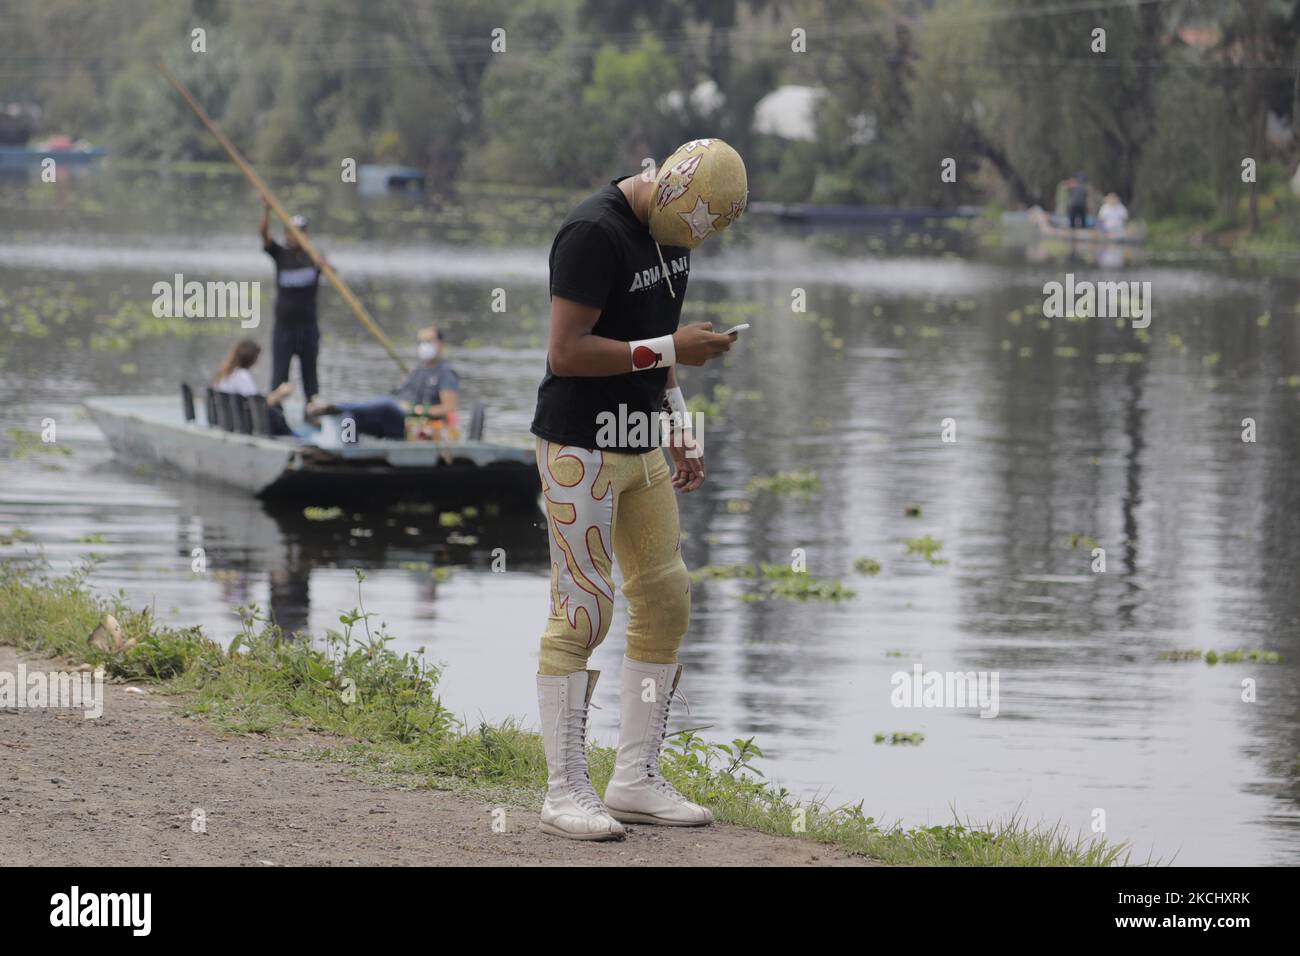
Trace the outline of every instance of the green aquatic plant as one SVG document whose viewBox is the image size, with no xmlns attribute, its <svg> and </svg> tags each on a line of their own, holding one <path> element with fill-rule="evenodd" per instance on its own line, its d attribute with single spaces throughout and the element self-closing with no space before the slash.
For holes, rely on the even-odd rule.
<svg viewBox="0 0 1300 956">
<path fill-rule="evenodd" d="M 1281 657 L 1278 652 L 1254 649 L 1239 649 L 1231 650 L 1220 653 L 1211 649 L 1205 653 L 1205 662 L 1210 665 L 1221 663 L 1258 663 L 1275 664 L 1281 662 Z"/>
<path fill-rule="evenodd" d="M 873 576 L 879 573 L 882 568 L 880 562 L 870 558 L 863 557 L 854 560 L 854 567 L 858 572 L 869 576 Z"/>
<path fill-rule="evenodd" d="M 37 433 L 21 428 L 13 428 L 6 431 L 6 436 L 13 444 L 9 453 L 11 459 L 24 459 L 33 454 L 49 454 L 67 457 L 73 455 L 70 447 L 53 442 L 47 442 Z"/>
<path fill-rule="evenodd" d="M 874 736 L 874 743 L 878 744 L 887 743 L 892 746 L 919 746 L 925 738 L 923 733 L 917 732 L 894 732 L 889 734 L 877 732 Z"/>
<path fill-rule="evenodd" d="M 762 562 L 756 569 L 753 565 L 739 564 L 706 566 L 691 572 L 691 580 L 702 583 L 713 580 L 759 580 L 758 587 L 741 595 L 741 600 L 747 603 L 756 603 L 775 598 L 801 602 L 816 600 L 837 602 L 854 598 L 856 593 L 839 582 L 814 578 L 803 571 L 795 570 L 787 564 Z"/>
<path fill-rule="evenodd" d="M 1257 663 L 1274 664 L 1282 662 L 1279 652 L 1256 649 L 1240 649 L 1218 652 L 1212 649 L 1204 652 L 1198 649 L 1164 650 L 1158 654 L 1158 660 L 1178 662 L 1203 660 L 1207 665 L 1245 663 Z"/>
<path fill-rule="evenodd" d="M 750 479 L 746 487 L 747 493 L 752 495 L 761 492 L 767 492 L 779 495 L 793 495 L 806 498 L 821 490 L 823 486 L 820 477 L 811 470 L 781 472 L 767 476 L 756 476 Z"/>
<path fill-rule="evenodd" d="M 707 565 L 690 572 L 691 580 L 696 581 L 732 579 L 746 578 L 751 579 L 758 575 L 753 565 L 743 564 L 733 564 L 731 565 Z"/>
<path fill-rule="evenodd" d="M 925 536 L 917 538 L 904 538 L 903 542 L 906 548 L 906 556 L 919 555 L 932 565 L 937 566 L 947 564 L 947 560 L 936 556 L 942 547 L 942 543 L 934 539 L 928 533 Z"/>
<path fill-rule="evenodd" d="M 332 507 L 306 506 L 303 510 L 303 515 L 307 520 L 320 522 L 336 520 L 344 516 L 343 508 Z"/>
<path fill-rule="evenodd" d="M 1099 543 L 1089 535 L 1077 532 L 1070 534 L 1066 540 L 1066 546 L 1072 550 L 1076 550 L 1080 548 L 1090 551 L 1100 546 Z"/>
<path fill-rule="evenodd" d="M 744 599 L 748 601 L 761 601 L 773 598 L 799 602 L 816 601 L 837 602 L 854 598 L 857 593 L 844 586 L 841 582 L 817 579 L 801 572 L 777 575 L 765 572 L 765 579 L 758 591 L 745 595 Z M 786 567 L 763 565 L 765 569 L 771 567 Z"/>
</svg>

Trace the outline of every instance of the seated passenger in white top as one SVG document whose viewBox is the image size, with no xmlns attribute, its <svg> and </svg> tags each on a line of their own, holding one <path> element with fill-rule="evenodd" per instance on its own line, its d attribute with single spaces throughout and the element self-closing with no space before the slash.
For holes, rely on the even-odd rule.
<svg viewBox="0 0 1300 956">
<path fill-rule="evenodd" d="M 251 397 L 261 393 L 251 372 L 251 368 L 260 356 L 261 348 L 255 341 L 246 338 L 238 341 L 226 356 L 213 379 L 213 387 L 217 392 Z M 287 381 L 265 396 L 270 411 L 272 433 L 276 435 L 292 434 L 285 421 L 280 405 L 292 392 L 292 386 Z"/>
</svg>

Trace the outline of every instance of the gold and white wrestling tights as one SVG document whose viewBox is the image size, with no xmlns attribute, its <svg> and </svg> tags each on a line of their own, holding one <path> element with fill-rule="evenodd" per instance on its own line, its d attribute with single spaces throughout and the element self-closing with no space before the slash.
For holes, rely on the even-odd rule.
<svg viewBox="0 0 1300 956">
<path fill-rule="evenodd" d="M 612 619 L 614 592 L 611 561 L 617 559 L 629 608 L 626 656 L 639 662 L 673 664 L 689 621 L 690 579 L 681 555 L 677 506 L 669 469 L 661 448 L 638 454 L 585 449 L 537 439 L 537 457 L 549 527 L 552 579 L 549 621 L 541 641 L 540 675 L 559 676 L 585 669 L 590 655 L 605 637 Z"/>
</svg>

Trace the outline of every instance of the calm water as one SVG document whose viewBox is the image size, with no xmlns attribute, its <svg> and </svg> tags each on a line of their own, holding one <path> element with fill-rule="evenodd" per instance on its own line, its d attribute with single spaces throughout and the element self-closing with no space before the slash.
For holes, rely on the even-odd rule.
<svg viewBox="0 0 1300 956">
<path fill-rule="evenodd" d="M 790 233 L 757 220 L 696 257 L 688 318 L 751 322 L 753 328 L 724 365 L 684 373 L 687 394 L 713 393 L 723 417 L 708 419 L 710 483 L 680 503 L 689 566 L 786 561 L 805 548 L 810 573 L 856 590 L 844 603 L 744 603 L 749 581 L 700 583 L 683 656 L 691 711 L 676 726 L 708 725 L 711 739 L 755 735 L 769 756 L 762 767 L 781 784 L 910 824 L 1021 815 L 1085 832 L 1100 807 L 1110 837 L 1175 863 L 1300 863 L 1300 580 L 1300 323 L 1293 284 L 1180 267 L 968 254 L 960 237 Z M 179 270 L 194 279 L 271 279 L 255 237 L 258 203 L 232 178 L 107 171 L 59 186 L 0 179 L 0 465 L 0 538 L 21 527 L 32 536 L 0 547 L 0 557 L 41 551 L 60 568 L 92 550 L 105 558 L 93 581 L 224 639 L 236 631 L 235 604 L 270 606 L 284 625 L 322 632 L 356 602 L 353 567 L 367 568 L 365 600 L 407 647 L 445 663 L 443 699 L 468 719 L 534 718 L 536 645 L 547 604 L 545 529 L 538 514 L 484 516 L 451 535 L 425 501 L 398 513 L 349 515 L 334 523 L 116 462 L 78 403 L 91 394 L 172 392 L 178 379 L 203 380 L 237 331 L 232 320 L 169 326 L 150 317 L 151 285 Z M 339 187 L 302 186 L 294 204 L 314 211 L 321 245 L 399 344 L 434 316 L 447 331 L 468 398 L 486 401 L 493 436 L 524 438 L 544 358 L 546 242 L 566 203 L 481 194 L 430 209 L 394 201 L 363 204 Z M 1042 284 L 1072 270 L 1078 279 L 1129 277 L 1153 282 L 1154 318 L 1146 336 L 1107 320 L 1041 320 Z M 337 396 L 386 391 L 396 371 L 329 290 L 322 288 L 323 389 Z M 891 676 L 920 662 L 925 670 L 997 671 L 1001 696 L 996 720 L 969 710 L 892 708 Z M 621 615 L 592 665 L 604 671 L 593 732 L 614 739 Z M 1193 648 L 1276 650 L 1280 665 L 1162 662 L 1160 652 Z M 824 487 L 807 499 L 745 490 L 752 476 L 812 469 Z M 13 428 L 36 433 L 52 417 L 67 455 L 18 453 Z M 905 537 L 941 541 L 939 566 L 906 554 Z M 921 746 L 875 745 L 876 732 L 923 732 Z M 191 574 L 190 549 L 205 547 L 211 571 Z M 1092 543 L 1084 535 L 1106 549 L 1106 574 L 1090 571 Z M 494 547 L 507 548 L 507 573 L 488 571 Z M 808 313 L 790 313 L 793 287 L 807 290 Z M 858 557 L 882 563 L 874 578 L 853 570 Z M 1255 419 L 1258 442 L 1241 442 L 1242 418 Z M 490 311 L 494 288 L 506 289 L 508 311 Z M 945 418 L 955 420 L 956 443 L 939 440 Z M 1256 702 L 1241 702 L 1246 678 L 1256 681 Z M 448 580 L 434 580 L 429 566 L 455 567 Z"/>
</svg>

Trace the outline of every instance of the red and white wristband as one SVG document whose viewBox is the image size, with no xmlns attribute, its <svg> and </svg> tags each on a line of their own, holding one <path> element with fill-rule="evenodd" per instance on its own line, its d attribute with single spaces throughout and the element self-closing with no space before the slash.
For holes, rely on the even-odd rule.
<svg viewBox="0 0 1300 956">
<path fill-rule="evenodd" d="M 676 360 L 675 349 L 672 335 L 666 335 L 655 338 L 629 342 L 633 371 L 644 371 L 673 366 Z"/>
</svg>

